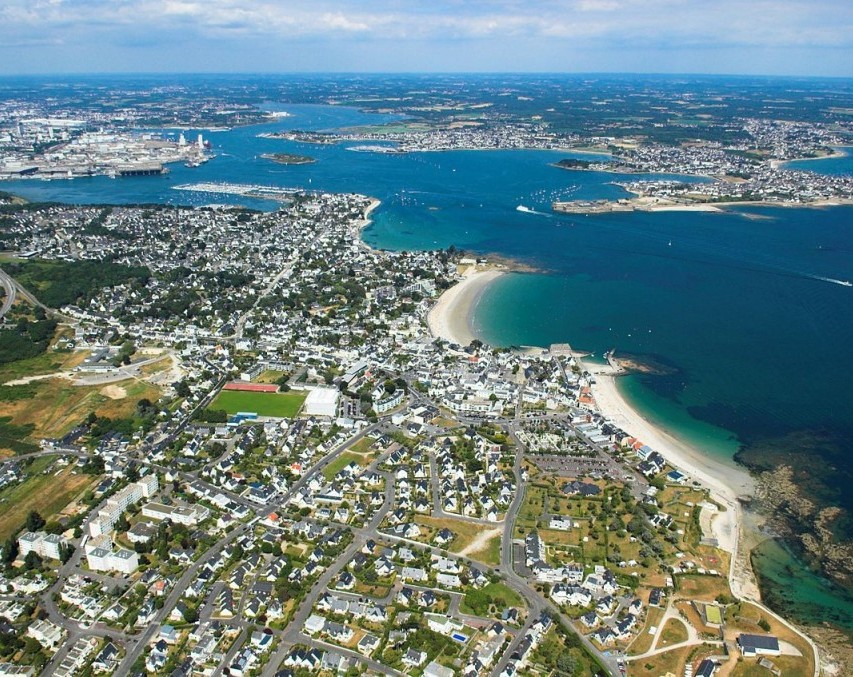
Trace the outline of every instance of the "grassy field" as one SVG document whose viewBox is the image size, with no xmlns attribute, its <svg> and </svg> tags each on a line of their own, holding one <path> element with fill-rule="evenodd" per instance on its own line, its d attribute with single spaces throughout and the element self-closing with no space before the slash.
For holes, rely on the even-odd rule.
<svg viewBox="0 0 853 677">
<path fill-rule="evenodd" d="M 240 412 L 253 412 L 261 416 L 295 418 L 308 394 L 300 392 L 278 393 L 262 393 L 239 391 L 222 391 L 216 398 L 210 406 L 211 409 L 223 409 L 229 414 L 236 414 Z"/>
<path fill-rule="evenodd" d="M 668 673 L 679 675 L 684 674 L 684 666 L 693 649 L 688 646 L 680 649 L 676 649 L 658 654 L 654 656 L 634 661 L 630 663 L 631 674 L 646 675 L 664 675 Z"/>
<path fill-rule="evenodd" d="M 372 445 L 376 442 L 376 438 L 366 436 L 359 440 L 349 448 L 350 451 L 359 454 L 367 454 L 371 449 Z"/>
<path fill-rule="evenodd" d="M 369 465 L 369 458 L 363 454 L 348 452 L 344 452 L 333 461 L 326 466 L 323 470 L 323 475 L 326 481 L 331 481 L 334 476 L 342 469 L 350 463 L 353 462 L 362 467 Z"/>
<path fill-rule="evenodd" d="M 628 655 L 639 655 L 644 653 L 650 649 L 656 636 L 649 633 L 649 630 L 653 627 L 659 627 L 659 624 L 665 610 L 650 606 L 646 622 L 642 630 L 630 645 L 627 651 Z"/>
<path fill-rule="evenodd" d="M 285 372 L 274 370 L 266 370 L 259 375 L 254 381 L 258 383 L 271 384 L 276 383 L 283 375 L 284 377 Z"/>
<path fill-rule="evenodd" d="M 451 552 L 457 553 L 468 547 L 480 534 L 484 528 L 482 524 L 449 518 L 439 518 L 423 515 L 415 515 L 415 522 L 421 525 L 425 525 L 432 528 L 437 532 L 443 528 L 447 528 L 454 534 L 455 538 L 446 548 Z M 476 557 L 474 552 L 470 556 L 480 559 L 480 557 Z"/>
<path fill-rule="evenodd" d="M 661 635 L 657 647 L 662 648 L 674 645 L 688 640 L 688 636 L 687 629 L 682 621 L 676 618 L 670 618 L 661 631 Z"/>
<path fill-rule="evenodd" d="M 726 611 L 726 639 L 734 639 L 737 633 L 741 632 L 776 635 L 781 641 L 789 642 L 799 650 L 802 656 L 792 656 L 772 657 L 771 659 L 782 671 L 783 677 L 798 675 L 812 675 L 814 671 L 814 655 L 808 643 L 798 634 L 761 610 L 748 602 L 737 604 L 729 606 Z M 742 662 L 739 666 L 747 666 L 756 669 L 756 659 Z M 758 625 L 760 619 L 766 620 L 770 626 L 769 633 Z M 731 673 L 740 675 L 754 674 L 746 671 Z"/>
<path fill-rule="evenodd" d="M 82 474 L 73 475 L 70 468 L 63 469 L 58 475 L 53 472 L 43 474 L 44 470 L 56 457 L 44 457 L 36 460 L 31 467 L 33 474 L 23 482 L 0 492 L 0 540 L 4 540 L 22 526 L 30 510 L 36 510 L 47 520 L 59 513 L 78 495 L 82 493 L 94 480 L 91 476 Z"/>
<path fill-rule="evenodd" d="M 679 595 L 687 598 L 701 601 L 712 602 L 721 594 L 730 595 L 730 589 L 727 579 L 721 576 L 699 575 L 679 575 L 677 578 L 678 589 Z"/>
<path fill-rule="evenodd" d="M 4 414 L 11 417 L 11 422 L 18 425 L 33 424 L 32 438 L 53 438 L 60 437 L 82 422 L 90 412 L 113 419 L 131 416 L 134 412 L 138 401 L 144 397 L 156 403 L 160 396 L 159 389 L 146 383 L 133 379 L 112 383 L 107 386 L 75 386 L 65 379 L 56 378 L 37 381 L 21 386 L 0 386 L 0 399 Z"/>
<path fill-rule="evenodd" d="M 524 607 L 524 603 L 517 593 L 502 583 L 490 583 L 480 589 L 472 589 L 464 597 L 460 605 L 460 610 L 464 613 L 474 615 L 485 615 L 489 613 L 499 614 L 508 607 Z"/>
<path fill-rule="evenodd" d="M 471 552 L 467 555 L 473 559 L 480 561 L 486 564 L 495 566 L 500 564 L 502 535 L 498 534 L 487 541 L 486 547 Z"/>
</svg>

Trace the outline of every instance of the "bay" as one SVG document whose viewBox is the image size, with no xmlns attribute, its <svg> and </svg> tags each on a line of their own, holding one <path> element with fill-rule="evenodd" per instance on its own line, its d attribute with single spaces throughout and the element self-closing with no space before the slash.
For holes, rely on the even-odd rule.
<svg viewBox="0 0 853 677">
<path fill-rule="evenodd" d="M 81 203 L 241 204 L 262 209 L 274 209 L 276 204 L 232 195 L 176 191 L 175 185 L 202 182 L 227 182 L 369 194 L 383 200 L 363 238 L 373 246 L 395 250 L 457 247 L 482 254 L 496 253 L 541 268 L 542 274 L 512 274 L 499 279 L 484 295 L 472 320 L 479 335 L 495 345 L 544 345 L 561 341 L 599 354 L 612 349 L 661 365 L 663 374 L 632 376 L 621 380 L 620 389 L 646 416 L 719 458 L 730 461 L 737 452 L 752 460 L 794 464 L 808 490 L 822 501 L 853 510 L 853 495 L 845 490 L 853 478 L 853 392 L 847 383 L 853 371 L 853 289 L 835 283 L 853 278 L 853 208 L 802 209 L 747 208 L 721 213 L 670 212 L 583 216 L 550 214 L 552 200 L 618 198 L 627 195 L 614 181 L 631 180 L 629 176 L 554 168 L 551 163 L 572 154 L 555 151 L 453 151 L 436 153 L 380 154 L 347 150 L 356 144 L 317 145 L 257 137 L 261 133 L 286 129 L 323 130 L 400 119 L 390 115 L 377 116 L 342 107 L 269 104 L 269 110 L 287 110 L 292 116 L 262 125 L 214 133 L 189 129 L 188 139 L 199 131 L 213 142 L 216 159 L 196 169 L 177 166 L 165 177 L 8 182 L 4 188 L 33 199 Z M 853 628 L 853 599 L 834 587 L 832 615 L 838 624 Z M 755 558 L 765 585 L 781 585 L 778 553 Z M 260 156 L 274 151 L 314 156 L 316 164 L 280 166 Z M 811 621 L 822 598 L 806 600 L 786 600 L 786 613 Z M 785 568 L 811 584 L 823 585 L 810 570 L 801 565 Z M 809 170 L 837 171 L 839 159 L 809 162 Z M 850 538 L 853 527 L 847 521 L 838 525 L 839 536 Z"/>
</svg>

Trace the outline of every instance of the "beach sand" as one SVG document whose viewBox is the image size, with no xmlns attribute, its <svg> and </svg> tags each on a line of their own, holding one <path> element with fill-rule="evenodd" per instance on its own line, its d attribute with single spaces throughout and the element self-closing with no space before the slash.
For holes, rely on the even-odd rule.
<svg viewBox="0 0 853 677">
<path fill-rule="evenodd" d="M 603 364 L 584 362 L 584 368 L 595 376 L 592 393 L 600 413 L 616 426 L 658 451 L 673 465 L 707 488 L 713 501 L 724 508 L 703 516 L 703 522 L 711 524 L 711 536 L 717 539 L 719 547 L 733 555 L 729 576 L 733 594 L 739 597 L 759 601 L 760 594 L 749 560 L 749 547 L 743 547 L 755 540 L 744 538 L 745 517 L 738 497 L 754 496 L 754 480 L 745 470 L 713 458 L 672 435 L 664 429 L 650 422 L 628 403 L 617 388 L 616 380 L 621 370 L 617 364 Z M 469 266 L 457 284 L 444 292 L 428 315 L 427 322 L 431 335 L 466 347 L 475 337 L 471 329 L 471 317 L 484 289 L 506 271 Z"/>
<path fill-rule="evenodd" d="M 427 321 L 430 332 L 434 336 L 462 346 L 468 346 L 475 337 L 471 329 L 471 316 L 482 294 L 490 283 L 502 275 L 503 271 L 492 269 L 482 270 L 470 265 L 463 275 L 463 279 L 442 294 L 436 304 L 428 314 Z"/>
<path fill-rule="evenodd" d="M 743 546 L 744 513 L 738 498 L 754 496 L 754 483 L 752 477 L 744 470 L 710 457 L 650 422 L 628 403 L 619 391 L 616 383 L 618 369 L 611 365 L 585 363 L 584 368 L 594 375 L 595 381 L 591 388 L 597 406 L 601 414 L 612 423 L 657 451 L 673 465 L 709 489 L 712 500 L 726 509 L 713 514 L 710 520 L 713 537 L 718 540 L 719 547 L 733 555 L 729 575 L 732 591 L 737 597 L 760 600 L 760 593 L 749 563 L 749 549 Z"/>
</svg>

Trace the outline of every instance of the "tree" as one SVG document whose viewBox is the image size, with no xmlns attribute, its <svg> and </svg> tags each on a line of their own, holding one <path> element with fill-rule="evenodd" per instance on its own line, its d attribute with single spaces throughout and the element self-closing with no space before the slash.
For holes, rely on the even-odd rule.
<svg viewBox="0 0 853 677">
<path fill-rule="evenodd" d="M 60 558 L 61 563 L 65 564 L 69 561 L 75 550 L 73 545 L 61 543 L 59 550 Z"/>
<path fill-rule="evenodd" d="M 576 659 L 570 654 L 565 651 L 558 656 L 556 663 L 558 674 L 563 675 L 574 675 L 576 672 L 578 667 Z"/>
<path fill-rule="evenodd" d="M 38 531 L 44 526 L 46 522 L 38 512 L 34 510 L 31 510 L 28 515 L 26 521 L 26 527 L 28 531 Z"/>
<path fill-rule="evenodd" d="M 3 547 L 3 561 L 6 563 L 10 563 L 15 560 L 19 552 L 17 540 L 12 536 L 7 539 Z"/>
<path fill-rule="evenodd" d="M 188 384 L 185 379 L 178 382 L 174 385 L 177 396 L 184 398 L 191 396 L 191 391 Z"/>
<path fill-rule="evenodd" d="M 35 551 L 31 551 L 27 553 L 24 562 L 26 570 L 40 569 L 42 562 L 41 558 Z"/>
</svg>

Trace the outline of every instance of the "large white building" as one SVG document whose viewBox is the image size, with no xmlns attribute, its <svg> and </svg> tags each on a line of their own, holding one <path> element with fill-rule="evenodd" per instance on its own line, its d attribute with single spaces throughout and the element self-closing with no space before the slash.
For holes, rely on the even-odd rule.
<svg viewBox="0 0 853 677">
<path fill-rule="evenodd" d="M 111 497 L 103 508 L 99 510 L 97 517 L 89 523 L 90 536 L 98 536 L 110 533 L 123 512 L 131 505 L 138 503 L 144 498 L 149 498 L 155 494 L 159 486 L 156 474 L 152 473 L 136 482 L 132 483 Z"/>
<path fill-rule="evenodd" d="M 132 574 L 138 567 L 138 556 L 136 552 L 130 550 L 119 548 L 115 550 L 109 550 L 105 548 L 98 547 L 87 553 L 87 562 L 90 569 L 94 571 L 117 571 L 126 574 Z"/>
<path fill-rule="evenodd" d="M 151 502 L 142 507 L 142 515 L 155 520 L 163 520 L 168 519 L 175 523 L 181 524 L 187 526 L 193 526 L 205 520 L 210 514 L 209 508 L 199 505 L 190 506 L 186 505 L 167 505 L 155 502 Z"/>
<path fill-rule="evenodd" d="M 18 542 L 20 556 L 24 557 L 30 552 L 34 552 L 41 557 L 58 560 L 60 559 L 60 546 L 68 542 L 59 535 L 40 531 L 38 532 L 28 532 L 19 537 Z"/>
<path fill-rule="evenodd" d="M 333 418 L 337 416 L 337 407 L 340 393 L 337 389 L 319 387 L 312 389 L 309 393 L 304 403 L 303 412 L 308 415 L 315 416 L 323 416 Z"/>
</svg>

